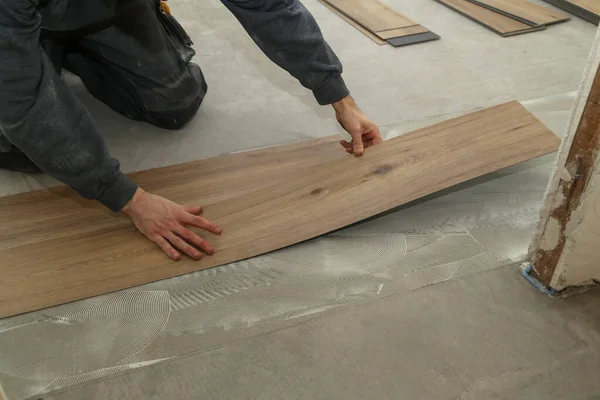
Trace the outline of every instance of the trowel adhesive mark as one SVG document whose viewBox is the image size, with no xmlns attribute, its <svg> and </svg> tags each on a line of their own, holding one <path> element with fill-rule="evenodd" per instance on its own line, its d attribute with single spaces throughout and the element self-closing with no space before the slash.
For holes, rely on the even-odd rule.
<svg viewBox="0 0 600 400">
<path fill-rule="evenodd" d="M 434 243 L 444 236 L 440 234 L 421 234 L 419 235 L 405 235 L 407 242 L 407 254 L 430 245 Z"/>
<path fill-rule="evenodd" d="M 424 242 L 417 236 L 413 236 L 409 237 L 409 243 L 408 247 L 412 249 L 392 273 L 397 274 L 398 277 L 407 275 L 418 270 L 430 268 L 455 262 L 477 255 L 486 250 L 468 234 L 445 234 L 434 240 L 435 236 L 423 236 Z"/>
<path fill-rule="evenodd" d="M 273 269 L 277 269 L 288 275 L 320 280 L 339 280 L 365 278 L 388 271 L 400 263 L 406 252 L 406 240 L 402 234 L 393 234 L 391 235 L 363 236 L 343 236 L 331 235 L 306 242 L 271 253 L 260 258 L 262 264 Z"/>
<path fill-rule="evenodd" d="M 110 376 L 123 374 L 129 371 L 155 364 L 168 359 L 168 358 L 154 360 L 148 361 L 105 368 L 90 372 L 78 375 L 63 377 L 54 380 L 38 394 L 47 394 L 55 391 L 82 384 Z"/>
<path fill-rule="evenodd" d="M 309 193 L 312 195 L 315 195 L 319 194 L 323 192 L 323 189 L 321 188 L 317 188 L 313 190 Z"/>
<path fill-rule="evenodd" d="M 0 371 L 13 377 L 38 380 L 55 379 L 89 372 L 113 365 L 139 351 L 155 339 L 166 323 L 169 316 L 169 298 L 167 291 L 120 291 L 44 310 L 51 320 L 22 326 L 0 334 Z"/>
<path fill-rule="evenodd" d="M 113 367 L 73 376 L 63 377 L 56 379 L 41 392 L 38 394 L 47 394 L 59 390 L 106 377 L 112 375 L 122 374 L 132 370 L 126 365 L 118 366 Z"/>
<path fill-rule="evenodd" d="M 175 311 L 195 306 L 222 298 L 253 287 L 268 285 L 276 280 L 282 274 L 278 271 L 270 269 L 264 269 L 252 274 L 248 273 L 239 275 L 226 280 L 219 280 L 206 283 L 197 288 L 190 288 L 174 290 L 169 290 L 170 300 L 170 310 Z"/>
</svg>

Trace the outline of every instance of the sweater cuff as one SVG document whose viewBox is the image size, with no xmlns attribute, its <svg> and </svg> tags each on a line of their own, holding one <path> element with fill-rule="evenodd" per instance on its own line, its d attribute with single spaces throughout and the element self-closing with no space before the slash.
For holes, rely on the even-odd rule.
<svg viewBox="0 0 600 400">
<path fill-rule="evenodd" d="M 120 212 L 123 207 L 132 199 L 137 189 L 138 185 L 125 175 L 121 173 L 113 183 L 105 187 L 98 199 L 101 203 L 115 213 Z"/>
<path fill-rule="evenodd" d="M 326 80 L 322 86 L 317 89 L 313 91 L 313 93 L 317 101 L 321 105 L 328 105 L 338 101 L 345 97 L 349 95 L 349 91 L 341 75 L 337 75 Z"/>
</svg>

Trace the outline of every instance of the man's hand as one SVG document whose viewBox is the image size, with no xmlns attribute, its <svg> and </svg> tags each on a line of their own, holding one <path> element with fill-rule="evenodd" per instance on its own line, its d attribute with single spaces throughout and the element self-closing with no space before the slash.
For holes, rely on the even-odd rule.
<svg viewBox="0 0 600 400">
<path fill-rule="evenodd" d="M 148 193 L 138 188 L 134 196 L 121 211 L 131 218 L 136 227 L 148 238 L 154 242 L 170 257 L 175 260 L 180 259 L 180 254 L 175 248 L 179 249 L 189 256 L 195 259 L 200 259 L 202 255 L 198 248 L 207 254 L 213 254 L 214 250 L 212 246 L 197 234 L 186 228 L 186 225 L 194 226 L 219 235 L 222 229 L 215 224 L 199 216 L 203 206 L 182 206 L 159 196 Z M 190 246 L 194 244 L 197 248 Z"/>
<path fill-rule="evenodd" d="M 332 104 L 336 112 L 336 117 L 341 126 L 352 136 L 352 143 L 343 140 L 339 143 L 345 148 L 347 152 L 356 156 L 362 155 L 364 149 L 378 143 L 382 142 L 378 126 L 366 117 L 358 107 L 354 101 L 349 95 L 339 101 Z"/>
</svg>

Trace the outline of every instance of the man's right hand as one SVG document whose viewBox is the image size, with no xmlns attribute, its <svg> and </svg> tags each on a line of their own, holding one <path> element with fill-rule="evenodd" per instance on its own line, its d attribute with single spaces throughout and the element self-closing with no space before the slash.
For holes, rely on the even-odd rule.
<svg viewBox="0 0 600 400">
<path fill-rule="evenodd" d="M 208 254 L 214 254 L 214 249 L 210 244 L 196 233 L 188 229 L 186 225 L 194 226 L 216 234 L 221 234 L 222 228 L 198 215 L 202 210 L 202 206 L 182 206 L 164 198 L 144 191 L 139 187 L 134 196 L 121 211 L 130 217 L 135 225 L 144 235 L 155 243 L 170 257 L 176 261 L 182 257 L 176 248 L 195 259 L 200 259 L 203 255 L 197 248 Z"/>
</svg>

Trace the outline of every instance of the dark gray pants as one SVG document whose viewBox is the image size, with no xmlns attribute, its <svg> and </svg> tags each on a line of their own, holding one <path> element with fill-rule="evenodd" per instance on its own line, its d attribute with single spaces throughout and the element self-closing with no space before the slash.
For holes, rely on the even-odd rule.
<svg viewBox="0 0 600 400">
<path fill-rule="evenodd" d="M 79 76 L 91 94 L 118 112 L 132 119 L 144 121 L 166 129 L 178 129 L 184 126 L 196 113 L 207 91 L 205 79 L 199 66 L 189 61 L 196 54 L 188 43 L 170 32 L 161 21 L 161 17 L 158 0 L 119 0 L 125 5 L 115 19 L 94 0 L 79 0 L 75 3 L 51 0 L 41 5 L 42 23 L 42 46 L 58 69 L 64 68 Z M 0 132 L 0 152 L 10 152 L 13 145 Z M 95 21 L 82 27 L 80 21 Z"/>
<path fill-rule="evenodd" d="M 82 36 L 77 32 L 53 40 L 64 52 L 60 57 L 65 69 L 79 76 L 91 94 L 118 112 L 132 119 L 144 121 L 163 128 L 178 129 L 184 126 L 196 113 L 206 93 L 207 86 L 200 67 L 190 61 L 195 53 L 191 47 L 169 31 L 161 21 L 158 0 L 130 0 L 125 11 L 111 22 L 111 26 L 98 32 Z M 70 20 L 78 20 L 77 15 L 69 15 Z M 94 8 L 82 7 L 80 13 Z"/>
</svg>

